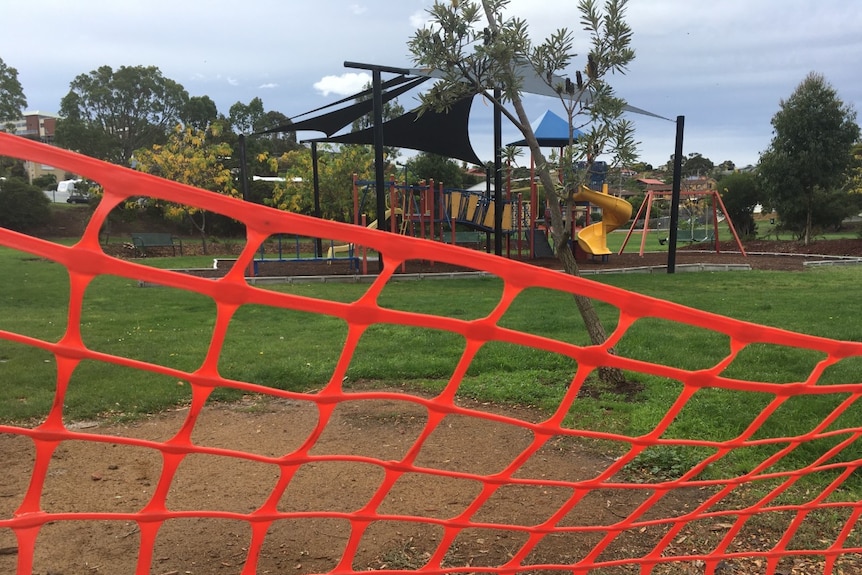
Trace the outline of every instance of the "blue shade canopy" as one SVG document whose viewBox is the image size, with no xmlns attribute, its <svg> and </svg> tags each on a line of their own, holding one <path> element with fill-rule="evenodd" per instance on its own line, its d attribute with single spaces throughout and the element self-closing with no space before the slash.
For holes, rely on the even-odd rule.
<svg viewBox="0 0 862 575">
<path fill-rule="evenodd" d="M 562 147 L 569 145 L 569 126 L 568 122 L 549 110 L 531 124 L 531 125 L 540 147 Z M 511 146 L 527 146 L 526 138 L 518 141 L 510 143 Z M 573 137 L 576 140 L 584 134 L 580 130 L 574 129 Z"/>
</svg>

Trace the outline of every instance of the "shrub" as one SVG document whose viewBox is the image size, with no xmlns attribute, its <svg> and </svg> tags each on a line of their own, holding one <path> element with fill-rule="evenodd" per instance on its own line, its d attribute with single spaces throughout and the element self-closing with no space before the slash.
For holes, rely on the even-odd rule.
<svg viewBox="0 0 862 575">
<path fill-rule="evenodd" d="M 48 222 L 50 218 L 49 199 L 38 187 L 33 186 L 18 178 L 10 178 L 5 180 L 0 180 L 0 226 L 17 231 L 23 232 Z"/>
</svg>

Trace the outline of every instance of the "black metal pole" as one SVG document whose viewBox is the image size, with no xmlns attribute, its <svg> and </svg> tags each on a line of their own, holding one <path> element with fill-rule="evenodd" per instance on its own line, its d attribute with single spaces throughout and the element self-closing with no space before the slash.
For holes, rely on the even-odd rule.
<svg viewBox="0 0 862 575">
<path fill-rule="evenodd" d="M 494 214 L 495 254 L 501 257 L 502 253 L 502 230 L 503 212 L 502 189 L 502 113 L 499 106 L 495 104 L 494 111 L 494 201 L 495 210 Z M 499 87 L 494 89 L 495 102 L 499 102 L 502 96 L 502 92 Z"/>
<path fill-rule="evenodd" d="M 372 74 L 373 102 L 373 131 L 375 166 L 376 205 L 377 213 L 378 230 L 386 230 L 384 223 L 386 195 L 383 148 L 384 144 L 383 123 L 383 107 L 381 73 L 380 69 L 373 69 Z M 382 272 L 384 268 L 383 254 L 378 252 L 378 272 Z"/>
<path fill-rule="evenodd" d="M 240 134 L 239 137 L 240 159 L 240 169 L 241 187 L 242 197 L 244 201 L 248 201 L 249 197 L 246 150 L 246 143 L 244 134 Z"/>
<path fill-rule="evenodd" d="M 322 217 L 320 203 L 320 188 L 319 184 L 318 153 L 317 142 L 312 142 L 311 146 L 313 181 L 314 214 L 318 219 Z M 319 258 L 322 257 L 322 239 L 318 237 L 315 240 L 315 257 Z"/>
<path fill-rule="evenodd" d="M 667 273 L 671 274 L 675 273 L 677 238 L 678 235 L 677 230 L 679 219 L 679 207 L 681 192 L 681 173 L 683 149 L 684 121 L 684 116 L 677 116 L 676 125 L 677 125 L 672 192 L 671 213 L 670 218 L 669 243 L 667 263 Z"/>
</svg>

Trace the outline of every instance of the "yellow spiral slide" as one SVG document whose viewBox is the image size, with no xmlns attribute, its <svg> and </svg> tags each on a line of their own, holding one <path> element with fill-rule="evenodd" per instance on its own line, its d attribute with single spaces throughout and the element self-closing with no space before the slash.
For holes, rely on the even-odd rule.
<svg viewBox="0 0 862 575">
<path fill-rule="evenodd" d="M 578 232 L 577 239 L 580 247 L 586 252 L 592 255 L 608 255 L 612 253 L 607 246 L 607 234 L 627 223 L 631 217 L 632 205 L 626 200 L 604 193 L 595 191 L 582 185 L 579 192 L 574 197 L 575 201 L 581 202 L 586 201 L 602 208 L 602 221 L 588 226 Z"/>
</svg>

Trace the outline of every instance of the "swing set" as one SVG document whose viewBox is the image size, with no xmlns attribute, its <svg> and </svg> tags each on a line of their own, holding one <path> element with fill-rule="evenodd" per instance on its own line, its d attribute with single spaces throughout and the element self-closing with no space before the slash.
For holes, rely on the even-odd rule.
<svg viewBox="0 0 862 575">
<path fill-rule="evenodd" d="M 725 207 L 719 193 L 714 190 L 707 191 L 680 191 L 681 207 L 686 207 L 689 213 L 689 225 L 687 231 L 677 225 L 677 240 L 688 243 L 713 241 L 715 253 L 720 253 L 719 228 L 719 221 L 718 216 L 719 208 L 740 252 L 743 256 L 747 255 Z M 629 240 L 635 231 L 639 221 L 644 221 L 641 230 L 641 240 L 639 252 L 640 257 L 644 254 L 647 235 L 650 231 L 662 231 L 661 228 L 650 229 L 650 217 L 654 201 L 673 200 L 670 192 L 649 190 L 635 217 L 618 253 L 622 254 Z M 711 216 L 712 229 L 707 228 L 708 219 L 704 217 L 708 212 Z M 702 216 L 704 220 L 703 228 L 696 229 L 697 222 Z M 669 237 L 659 238 L 659 244 L 664 245 Z"/>
</svg>

